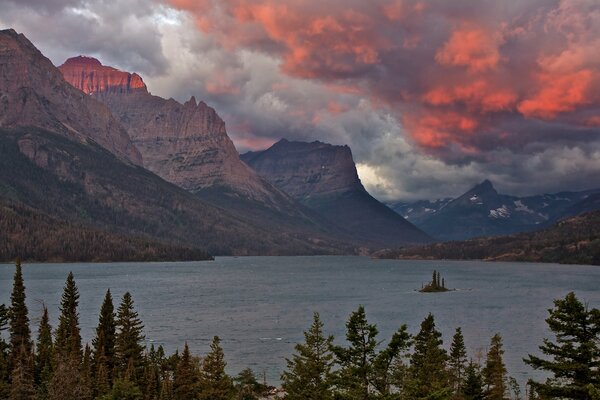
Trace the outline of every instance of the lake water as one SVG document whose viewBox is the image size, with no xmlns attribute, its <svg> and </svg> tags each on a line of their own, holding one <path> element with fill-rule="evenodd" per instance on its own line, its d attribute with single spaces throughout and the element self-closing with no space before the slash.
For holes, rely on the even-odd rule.
<svg viewBox="0 0 600 400">
<path fill-rule="evenodd" d="M 374 260 L 364 257 L 220 257 L 211 262 L 163 263 L 59 264 L 26 264 L 23 269 L 32 324 L 38 324 L 42 301 L 48 306 L 55 327 L 62 288 L 68 272 L 73 270 L 80 293 L 80 321 L 84 340 L 90 341 L 97 323 L 97 315 L 106 289 L 110 288 L 117 304 L 125 291 L 131 291 L 138 312 L 144 323 L 148 343 L 163 344 L 168 352 L 182 348 L 185 340 L 196 354 L 205 354 L 214 335 L 221 336 L 230 372 L 235 373 L 246 367 L 252 368 L 259 376 L 266 375 L 269 382 L 276 384 L 295 343 L 303 341 L 303 332 L 311 324 L 313 311 L 320 312 L 327 333 L 335 335 L 337 343 L 343 343 L 346 319 L 361 304 L 365 305 L 369 322 L 377 324 L 381 340 L 387 341 L 401 324 L 406 323 L 411 333 L 416 333 L 423 318 L 430 312 L 435 315 L 437 325 L 444 335 L 444 343 L 448 348 L 455 328 L 461 325 L 471 357 L 479 349 L 485 351 L 491 336 L 497 332 L 502 335 L 506 352 L 505 359 L 510 374 L 522 382 L 534 374 L 521 360 L 529 353 L 536 352 L 542 338 L 548 334 L 544 320 L 553 300 L 572 290 L 592 307 L 600 307 L 600 267 L 550 264 Z M 433 269 L 441 271 L 447 286 L 459 290 L 445 293 L 424 294 L 414 291 L 430 279 Z M 14 265 L 0 265 L 0 303 L 9 303 Z"/>
</svg>

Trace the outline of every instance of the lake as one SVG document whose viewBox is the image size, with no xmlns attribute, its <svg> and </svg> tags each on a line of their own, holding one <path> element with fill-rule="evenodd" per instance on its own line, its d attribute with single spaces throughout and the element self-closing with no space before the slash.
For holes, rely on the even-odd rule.
<svg viewBox="0 0 600 400">
<path fill-rule="evenodd" d="M 522 263 L 498 263 L 451 261 L 414 261 L 374 260 L 364 257 L 319 256 L 315 257 L 218 257 L 215 261 L 169 263 L 24 264 L 24 273 L 30 317 L 36 332 L 43 302 L 48 306 L 55 328 L 63 285 L 69 271 L 73 271 L 80 293 L 80 323 L 84 340 L 90 342 L 96 325 L 98 312 L 106 289 L 111 288 L 117 307 L 123 292 L 130 291 L 145 328 L 148 343 L 162 344 L 169 353 L 187 342 L 194 353 L 205 354 L 214 335 L 221 336 L 230 374 L 250 366 L 261 378 L 265 373 L 270 383 L 277 385 L 287 357 L 292 356 L 294 344 L 303 340 L 303 331 L 309 327 L 314 311 L 320 312 L 327 333 L 335 335 L 337 343 L 343 343 L 346 318 L 361 304 L 365 306 L 369 322 L 377 324 L 381 340 L 387 341 L 401 324 L 406 323 L 411 333 L 417 333 L 421 322 L 430 311 L 444 336 L 444 346 L 449 347 L 455 327 L 462 327 L 470 357 L 478 350 L 485 352 L 491 336 L 497 332 L 502 335 L 506 352 L 505 359 L 510 374 L 522 383 L 534 373 L 521 360 L 529 353 L 535 353 L 543 337 L 548 335 L 544 320 L 553 300 L 573 290 L 592 307 L 600 307 L 600 267 Z M 434 268 L 441 272 L 447 287 L 458 289 L 452 292 L 427 294 L 414 291 L 430 280 Z M 14 265 L 0 265 L 0 303 L 9 303 Z"/>
</svg>

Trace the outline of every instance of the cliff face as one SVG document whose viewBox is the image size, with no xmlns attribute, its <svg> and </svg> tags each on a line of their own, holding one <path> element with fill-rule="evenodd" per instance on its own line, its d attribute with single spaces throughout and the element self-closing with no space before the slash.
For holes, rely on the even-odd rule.
<svg viewBox="0 0 600 400">
<path fill-rule="evenodd" d="M 359 179 L 350 148 L 346 146 L 335 146 L 319 142 L 306 143 L 281 140 L 265 151 L 246 153 L 240 158 L 273 184 L 291 195 L 305 205 L 316 211 L 341 228 L 351 233 L 356 241 L 375 247 L 399 246 L 407 243 L 428 242 L 431 238 L 389 208 L 372 197 L 365 189 Z"/>
<path fill-rule="evenodd" d="M 28 39 L 12 30 L 2 30 L 0 34 L 0 127 L 9 128 L 32 126 L 43 128 L 80 141 L 91 139 L 118 156 L 134 163 L 141 164 L 142 160 L 141 156 L 131 141 L 128 134 L 104 105 L 69 85 L 53 64 L 36 49 Z"/>
<path fill-rule="evenodd" d="M 101 64 L 98 60 L 80 56 L 68 60 L 59 68 L 67 81 L 77 88 L 106 104 L 127 130 L 137 148 L 143 156 L 143 166 L 165 179 L 191 192 L 196 192 L 216 186 L 224 187 L 238 195 L 279 207 L 286 197 L 262 179 L 241 161 L 233 143 L 227 135 L 224 121 L 217 115 L 216 111 L 202 102 L 197 103 L 194 97 L 182 104 L 172 99 L 167 100 L 150 94 L 139 75 L 121 71 Z"/>
</svg>

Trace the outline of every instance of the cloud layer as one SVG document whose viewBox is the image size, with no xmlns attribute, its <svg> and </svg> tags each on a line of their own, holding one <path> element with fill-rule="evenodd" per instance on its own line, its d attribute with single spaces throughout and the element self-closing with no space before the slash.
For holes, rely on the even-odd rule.
<svg viewBox="0 0 600 400">
<path fill-rule="evenodd" d="M 351 145 L 365 184 L 381 198 L 428 198 L 456 195 L 478 181 L 490 177 L 504 191 L 519 194 L 600 186 L 600 51 L 600 4 L 594 0 L 531 0 L 520 2 L 489 1 L 325 0 L 318 2 L 298 0 L 95 0 L 0 0 L 3 10 L 0 22 L 24 32 L 57 63 L 77 52 L 98 56 L 104 63 L 142 73 L 152 92 L 181 99 L 194 94 L 214 105 L 227 122 L 229 131 L 239 149 L 263 148 L 281 137 L 305 140 L 321 140 Z"/>
</svg>

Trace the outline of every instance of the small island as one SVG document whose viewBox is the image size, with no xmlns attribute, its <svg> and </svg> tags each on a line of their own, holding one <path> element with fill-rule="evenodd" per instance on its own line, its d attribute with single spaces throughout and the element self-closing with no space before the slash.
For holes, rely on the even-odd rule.
<svg viewBox="0 0 600 400">
<path fill-rule="evenodd" d="M 444 278 L 441 278 L 441 274 L 438 271 L 434 270 L 433 273 L 432 281 L 426 285 L 422 287 L 419 291 L 423 293 L 427 293 L 446 292 L 451 290 L 445 287 L 445 282 Z"/>
</svg>

